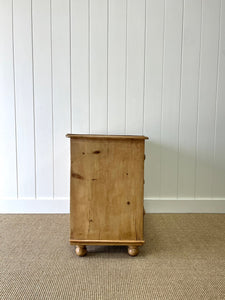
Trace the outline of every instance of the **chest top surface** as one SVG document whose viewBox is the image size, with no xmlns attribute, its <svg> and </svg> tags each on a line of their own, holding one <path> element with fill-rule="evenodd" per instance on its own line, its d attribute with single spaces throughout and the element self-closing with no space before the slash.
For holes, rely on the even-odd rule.
<svg viewBox="0 0 225 300">
<path fill-rule="evenodd" d="M 141 135 L 105 135 L 87 134 L 67 134 L 66 137 L 73 139 L 107 139 L 124 139 L 141 140 L 139 139 L 143 140 L 148 139 L 148 137 Z"/>
</svg>

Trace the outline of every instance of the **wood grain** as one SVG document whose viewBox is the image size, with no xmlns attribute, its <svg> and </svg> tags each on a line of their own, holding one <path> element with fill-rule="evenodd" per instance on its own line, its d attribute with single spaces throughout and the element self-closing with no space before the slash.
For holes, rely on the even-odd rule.
<svg viewBox="0 0 225 300">
<path fill-rule="evenodd" d="M 71 228 L 70 241 L 73 244 L 103 244 L 107 245 L 112 244 L 139 245 L 143 244 L 143 199 L 144 145 L 144 137 L 135 140 L 120 137 L 120 139 L 114 138 L 110 136 L 102 138 L 84 137 L 80 138 L 71 139 L 71 188 L 70 211 L 70 224 Z"/>
<path fill-rule="evenodd" d="M 70 239 L 70 244 L 73 245 L 118 245 L 122 246 L 122 245 L 126 246 L 130 245 L 139 246 L 143 245 L 145 241 L 143 240 L 108 240 L 74 240 Z"/>
<path fill-rule="evenodd" d="M 148 137 L 139 135 L 96 135 L 90 134 L 92 135 L 86 134 L 67 134 L 66 137 L 71 138 L 80 138 L 97 139 L 116 139 L 148 139 Z"/>
</svg>

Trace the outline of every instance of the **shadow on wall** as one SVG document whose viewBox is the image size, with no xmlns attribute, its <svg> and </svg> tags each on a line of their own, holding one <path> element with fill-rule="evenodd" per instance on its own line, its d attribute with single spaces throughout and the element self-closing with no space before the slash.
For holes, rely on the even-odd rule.
<svg viewBox="0 0 225 300">
<path fill-rule="evenodd" d="M 153 141 L 146 141 L 145 148 L 146 159 L 145 162 L 145 198 L 156 199 L 190 199 L 201 198 L 205 199 L 220 198 L 225 198 L 225 154 L 214 158 L 213 152 L 205 151 L 196 155 L 196 150 L 195 148 L 187 150 L 180 148 L 178 153 L 178 147 L 167 146 L 156 143 Z"/>
</svg>

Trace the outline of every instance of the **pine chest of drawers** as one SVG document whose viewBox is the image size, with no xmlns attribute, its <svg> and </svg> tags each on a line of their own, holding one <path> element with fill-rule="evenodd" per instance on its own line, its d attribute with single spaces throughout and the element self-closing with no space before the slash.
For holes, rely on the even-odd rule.
<svg viewBox="0 0 225 300">
<path fill-rule="evenodd" d="M 66 134 L 70 138 L 71 160 L 70 195 L 70 243 L 76 245 L 76 254 L 83 257 L 87 252 L 86 245 L 124 245 L 128 246 L 128 254 L 134 256 L 138 254 L 138 247 L 144 243 L 143 230 L 143 214 L 144 208 L 143 204 L 144 176 L 144 148 L 147 137 L 141 136 L 84 135 L 72 134 Z"/>
</svg>

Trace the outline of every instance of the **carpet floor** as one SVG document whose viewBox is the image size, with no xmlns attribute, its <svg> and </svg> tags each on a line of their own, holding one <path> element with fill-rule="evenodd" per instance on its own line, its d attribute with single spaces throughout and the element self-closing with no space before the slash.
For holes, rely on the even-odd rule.
<svg viewBox="0 0 225 300">
<path fill-rule="evenodd" d="M 24 299 L 144 299 L 225 299 L 225 214 L 145 214 L 145 245 L 140 248 L 140 254 L 136 257 L 127 256 L 127 247 L 88 246 L 88 253 L 87 257 L 76 257 L 75 252 L 75 246 L 69 245 L 69 215 L 63 214 L 53 215 L 0 215 L 0 300 Z"/>
</svg>

